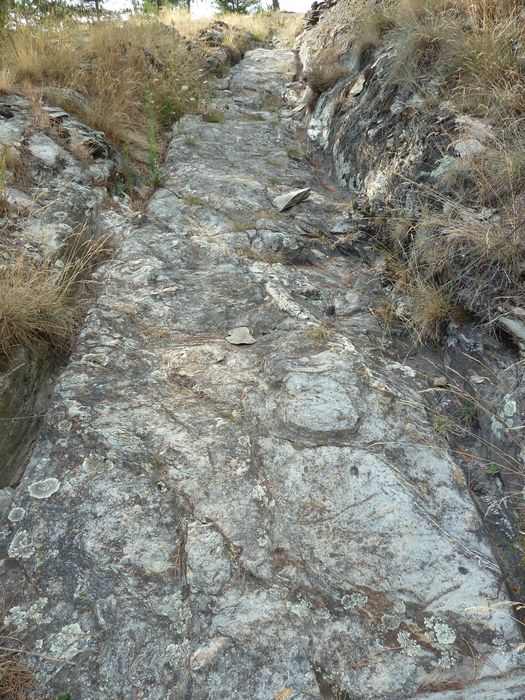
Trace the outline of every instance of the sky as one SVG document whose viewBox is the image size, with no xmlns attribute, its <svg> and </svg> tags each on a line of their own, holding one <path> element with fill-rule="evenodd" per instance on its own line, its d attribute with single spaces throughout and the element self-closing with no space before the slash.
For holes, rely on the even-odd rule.
<svg viewBox="0 0 525 700">
<path fill-rule="evenodd" d="M 192 14 L 196 17 L 200 17 L 211 16 L 215 11 L 212 0 L 193 0 L 192 5 Z M 305 12 L 311 7 L 311 0 L 280 0 L 280 8 L 285 11 L 301 12 Z M 130 9 L 132 3 L 128 0 L 108 0 L 104 4 L 108 9 L 121 10 Z"/>
</svg>

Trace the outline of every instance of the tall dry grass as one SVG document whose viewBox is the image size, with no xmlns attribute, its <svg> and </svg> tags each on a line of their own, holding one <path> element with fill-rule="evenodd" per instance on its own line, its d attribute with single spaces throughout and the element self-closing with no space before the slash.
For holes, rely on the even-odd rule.
<svg viewBox="0 0 525 700">
<path fill-rule="evenodd" d="M 176 32 L 154 20 L 139 18 L 128 22 L 109 20 L 86 24 L 73 21 L 44 23 L 37 25 L 20 25 L 3 36 L 0 51 L 0 72 L 11 85 L 30 85 L 33 90 L 59 88 L 54 95 L 54 102 L 77 116 L 92 128 L 103 131 L 118 147 L 126 147 L 141 160 L 147 160 L 147 115 L 148 95 L 151 99 L 158 128 L 164 129 L 184 113 L 196 108 L 208 91 L 202 69 L 205 49 L 196 45 L 189 49 Z"/>
<path fill-rule="evenodd" d="M 0 266 L 0 355 L 9 355 L 13 347 L 35 348 L 42 340 L 58 350 L 66 350 L 74 335 L 79 317 L 79 310 L 77 302 L 79 283 L 88 276 L 93 267 L 108 257 L 108 239 L 103 238 L 96 240 L 84 237 L 84 232 L 80 231 L 68 241 L 68 254 L 60 264 L 48 255 L 39 260 L 23 250 L 13 254 L 12 260 Z"/>
<path fill-rule="evenodd" d="M 485 115 L 497 113 L 503 118 L 515 117 L 525 109 L 525 54 L 525 19 L 522 0 L 402 0 L 396 5 L 390 5 L 387 11 L 373 14 L 368 18 L 363 30 L 366 46 L 376 46 L 385 32 L 389 32 L 396 48 L 396 57 L 391 71 L 398 78 L 419 86 L 422 78 L 440 78 L 446 86 L 449 97 L 463 110 Z"/>
<path fill-rule="evenodd" d="M 239 39 L 240 33 L 249 33 L 257 43 L 267 43 L 276 38 L 288 46 L 292 44 L 302 25 L 303 15 L 299 14 L 275 13 L 262 12 L 253 14 L 223 13 L 214 18 L 226 23 L 230 28 L 225 37 L 225 43 L 235 45 Z M 178 7 L 163 7 L 159 14 L 159 20 L 166 25 L 175 27 L 182 35 L 191 38 L 196 38 L 210 23 L 210 19 L 193 19 L 188 11 Z"/>
<path fill-rule="evenodd" d="M 421 182 L 406 182 L 416 193 L 422 211 L 409 222 L 402 202 L 392 201 L 390 215 L 378 225 L 378 240 L 388 248 L 387 273 L 394 290 L 403 300 L 394 314 L 409 327 L 417 341 L 438 340 L 447 321 L 465 309 L 489 323 L 515 308 L 525 306 L 524 272 L 525 266 L 525 9 L 523 0 L 386 0 L 377 12 L 376 4 L 364 23 L 355 46 L 362 56 L 384 42 L 390 47 L 391 64 L 386 80 L 428 98 L 424 118 L 432 118 L 432 111 L 436 105 L 458 116 L 458 127 L 452 138 L 462 137 L 462 122 L 471 123 L 474 116 L 484 144 L 480 152 L 453 159 L 440 175 Z M 430 138 L 439 137 L 439 126 Z"/>
<path fill-rule="evenodd" d="M 157 128 L 160 132 L 185 113 L 197 110 L 209 93 L 209 85 L 203 68 L 207 47 L 195 40 L 210 23 L 210 19 L 192 19 L 187 11 L 164 8 L 157 18 L 138 15 L 131 20 L 105 19 L 92 23 L 77 22 L 73 19 L 51 20 L 38 23 L 19 24 L 0 37 L 0 93 L 25 85 L 52 95 L 54 102 L 93 128 L 102 131 L 120 148 L 124 148 L 142 162 L 148 162 L 148 111 L 151 104 Z M 252 15 L 225 14 L 219 18 L 229 24 L 223 40 L 233 55 L 240 55 L 255 42 L 267 43 L 278 34 L 290 40 L 299 25 L 297 16 L 262 14 Z"/>
</svg>

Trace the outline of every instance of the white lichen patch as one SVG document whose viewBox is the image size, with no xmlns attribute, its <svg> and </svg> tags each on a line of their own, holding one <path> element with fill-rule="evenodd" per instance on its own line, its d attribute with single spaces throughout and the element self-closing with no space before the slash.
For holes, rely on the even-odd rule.
<svg viewBox="0 0 525 700">
<path fill-rule="evenodd" d="M 382 625 L 388 630 L 393 630 L 397 629 L 400 625 L 402 621 L 401 615 L 393 614 L 383 614 L 381 618 Z"/>
<path fill-rule="evenodd" d="M 262 484 L 258 483 L 252 488 L 252 497 L 257 501 L 263 505 L 269 508 L 275 507 L 275 501 L 271 498 L 268 495 Z"/>
<path fill-rule="evenodd" d="M 229 462 L 230 467 L 237 475 L 241 476 L 245 474 L 249 469 L 250 464 L 249 461 L 239 460 L 233 457 Z"/>
<path fill-rule="evenodd" d="M 35 482 L 29 485 L 28 489 L 29 493 L 33 498 L 40 499 L 46 499 L 58 491 L 60 487 L 60 482 L 55 478 L 49 478 L 44 480 Z"/>
<path fill-rule="evenodd" d="M 507 646 L 507 641 L 502 637 L 496 637 L 491 641 L 494 646 L 503 648 Z"/>
<path fill-rule="evenodd" d="M 50 651 L 52 656 L 58 659 L 67 660 L 71 660 L 82 651 L 85 644 L 86 636 L 77 622 L 63 627 L 60 632 L 50 636 Z"/>
<path fill-rule="evenodd" d="M 353 609 L 359 607 L 363 607 L 368 603 L 368 598 L 366 595 L 359 592 L 354 593 L 342 595 L 341 602 L 343 609 L 348 610 Z"/>
<path fill-rule="evenodd" d="M 507 396 L 504 403 L 503 410 L 503 414 L 507 417 L 511 417 L 515 415 L 517 411 L 517 405 L 515 400 Z"/>
<path fill-rule="evenodd" d="M 178 644 L 172 643 L 168 644 L 165 650 L 165 659 L 168 664 L 174 668 L 179 668 L 186 663 L 186 659 L 190 652 L 191 646 L 189 640 L 185 640 Z"/>
<path fill-rule="evenodd" d="M 458 662 L 459 658 L 457 653 L 453 650 L 444 650 L 441 654 L 438 664 L 440 668 L 446 669 L 450 669 Z"/>
<path fill-rule="evenodd" d="M 311 606 L 308 601 L 300 597 L 296 602 L 291 602 L 287 603 L 287 606 L 291 612 L 297 615 L 302 618 L 308 617 L 311 614 L 312 610 Z"/>
<path fill-rule="evenodd" d="M 26 559 L 31 557 L 35 552 L 35 548 L 29 537 L 28 532 L 24 530 L 16 533 L 9 547 L 8 552 L 9 557 L 17 559 Z"/>
<path fill-rule="evenodd" d="M 5 625 L 13 628 L 19 631 L 25 630 L 30 626 L 37 624 L 50 623 L 50 618 L 44 615 L 43 612 L 48 602 L 48 597 L 43 597 L 35 600 L 29 607 L 15 606 L 11 607 L 5 616 L 4 621 Z"/>
<path fill-rule="evenodd" d="M 425 619 L 425 626 L 428 631 L 428 635 L 430 639 L 440 645 L 446 646 L 454 643 L 457 636 L 455 631 L 446 623 L 434 617 Z"/>
<path fill-rule="evenodd" d="M 8 516 L 8 520 L 13 523 L 20 522 L 23 518 L 24 517 L 26 512 L 24 508 L 19 507 L 15 507 L 9 512 Z"/>
<path fill-rule="evenodd" d="M 406 654 L 410 657 L 414 657 L 419 655 L 422 650 L 415 640 L 411 638 L 411 636 L 409 632 L 402 630 L 397 634 L 397 639 L 400 646 Z"/>
<path fill-rule="evenodd" d="M 400 626 L 402 621 L 402 617 L 406 611 L 406 605 L 401 601 L 396 601 L 393 605 L 391 612 L 383 615 L 381 619 L 383 626 L 388 630 L 395 630 Z"/>
<path fill-rule="evenodd" d="M 502 430 L 504 429 L 504 426 L 500 420 L 494 416 L 492 416 L 491 421 L 491 428 L 493 433 L 497 438 L 501 438 L 502 434 Z"/>
</svg>

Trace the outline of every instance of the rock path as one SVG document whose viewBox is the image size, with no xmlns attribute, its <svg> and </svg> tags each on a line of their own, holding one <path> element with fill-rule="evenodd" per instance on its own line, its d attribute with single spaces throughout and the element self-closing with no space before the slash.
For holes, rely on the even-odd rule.
<svg viewBox="0 0 525 700">
<path fill-rule="evenodd" d="M 77 700 L 383 698 L 522 698 L 525 676 L 514 649 L 522 642 L 519 629 L 509 615 L 498 566 L 486 541 L 462 476 L 430 426 L 412 369 L 381 358 L 381 330 L 369 312 L 372 278 L 355 263 L 328 247 L 323 232 L 345 231 L 347 205 L 334 201 L 298 152 L 295 122 L 280 99 L 285 84 L 293 79 L 294 55 L 289 50 L 257 50 L 250 52 L 220 89 L 213 107 L 226 116 L 213 124 L 193 115 L 178 122 L 164 167 L 164 186 L 155 193 L 141 221 L 99 276 L 101 293 L 87 320 L 68 368 L 63 372 L 34 454 L 11 512 L 1 577 L 13 589 L 22 587 L 5 621 L 35 655 L 28 657 L 47 693 L 69 693 Z M 281 213 L 271 204 L 276 195 L 311 187 L 309 199 Z"/>
</svg>

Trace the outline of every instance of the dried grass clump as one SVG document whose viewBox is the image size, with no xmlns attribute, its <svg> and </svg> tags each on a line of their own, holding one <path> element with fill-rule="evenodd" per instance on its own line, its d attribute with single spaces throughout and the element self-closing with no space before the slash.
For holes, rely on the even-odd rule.
<svg viewBox="0 0 525 700">
<path fill-rule="evenodd" d="M 377 45 L 387 31 L 396 51 L 392 64 L 392 77 L 418 86 L 424 78 L 440 79 L 444 91 L 461 108 L 471 112 L 493 115 L 495 110 L 504 116 L 515 115 L 524 109 L 525 79 L 524 43 L 525 39 L 525 20 L 522 0 L 400 0 L 396 5 L 386 4 L 387 11 L 381 10 L 370 15 L 356 38 L 357 49 L 360 54 Z"/>
<path fill-rule="evenodd" d="M 340 61 L 340 56 L 337 52 L 331 51 L 325 51 L 317 57 L 316 65 L 312 66 L 306 75 L 306 81 L 312 92 L 317 97 L 328 90 L 340 80 L 349 74 L 348 70 Z"/>
<path fill-rule="evenodd" d="M 410 331 L 417 341 L 438 340 L 447 321 L 464 310 L 475 314 L 486 323 L 493 323 L 502 313 L 525 303 L 524 266 L 525 256 L 525 204 L 517 199 L 512 207 L 497 214 L 487 213 L 487 219 L 482 219 L 478 213 L 455 202 L 449 202 L 446 214 L 435 206 L 434 211 L 423 215 L 416 223 L 404 227 L 394 219 L 387 223 L 387 238 L 385 242 L 390 251 L 386 256 L 385 275 L 392 285 L 394 296 L 403 300 L 395 314 Z"/>
<path fill-rule="evenodd" d="M 24 657 L 24 651 L 20 644 L 19 640 L 8 632 L 4 622 L 8 607 L 3 594 L 0 606 L 0 699 L 5 700 L 32 700 L 41 697 L 38 685 L 31 670 L 25 662 Z"/>
<path fill-rule="evenodd" d="M 397 301 L 375 310 L 376 315 L 388 326 L 399 322 L 408 330 L 416 343 L 421 344 L 429 341 L 438 342 L 441 337 L 444 326 L 451 316 L 454 306 L 454 286 L 442 283 L 434 277 L 428 265 L 414 255 L 403 257 L 398 251 L 385 254 L 383 275 L 391 282 L 393 298 Z"/>
<path fill-rule="evenodd" d="M 103 131 L 119 148 L 128 152 L 132 159 L 145 163 L 149 161 L 148 124 L 151 120 L 150 105 L 158 132 L 166 129 L 176 120 L 186 113 L 195 111 L 209 94 L 209 87 L 203 67 L 207 49 L 203 43 L 195 40 L 210 23 L 209 19 L 193 20 L 187 11 L 164 8 L 158 17 L 135 15 L 131 20 L 105 19 L 95 22 L 80 22 L 66 16 L 37 22 L 29 18 L 0 36 L 0 93 L 23 85 L 25 94 L 34 96 L 33 103 L 37 104 L 41 94 L 54 91 L 53 102 L 76 116 L 93 129 Z M 280 32 L 284 34 L 297 27 L 297 17 L 289 20 L 285 15 L 262 13 L 248 16 L 227 14 L 220 17 L 228 24 L 223 40 L 234 62 L 238 61 L 254 41 L 267 42 Z"/>
<path fill-rule="evenodd" d="M 381 41 L 386 34 L 396 28 L 397 24 L 394 15 L 384 10 L 379 10 L 368 15 L 364 20 L 358 36 L 356 36 L 355 47 L 360 61 L 366 58 L 371 52 L 371 51 L 379 46 Z"/>
<path fill-rule="evenodd" d="M 449 320 L 453 307 L 451 290 L 446 287 L 414 277 L 409 283 L 398 288 L 405 298 L 405 304 L 400 316 L 417 342 L 421 344 L 428 341 L 438 341 L 441 337 L 445 323 Z"/>
<path fill-rule="evenodd" d="M 91 268 L 102 261 L 107 250 L 107 241 L 84 241 L 79 234 L 71 243 L 67 260 L 59 265 L 49 257 L 42 260 L 37 260 L 24 251 L 16 255 L 10 263 L 2 266 L 0 272 L 0 354 L 8 355 L 13 348 L 19 346 L 31 349 L 44 341 L 60 351 L 66 349 L 74 336 L 78 314 L 76 300 L 78 284 L 88 273 Z"/>
<path fill-rule="evenodd" d="M 0 56 L 0 72 L 11 85 L 25 85 L 26 92 L 55 89 L 54 102 L 76 116 L 94 129 L 103 131 L 118 147 L 125 148 L 139 160 L 148 161 L 148 142 L 147 138 L 148 108 L 146 95 L 151 95 L 154 117 L 159 128 L 165 128 L 185 113 L 193 110 L 208 92 L 201 67 L 204 57 L 204 48 L 196 45 L 189 49 L 176 32 L 155 20 L 139 17 L 131 21 L 105 20 L 90 24 L 70 20 L 21 25 L 3 35 Z M 78 99 L 69 98 L 68 93 L 78 95 Z"/>
<path fill-rule="evenodd" d="M 3 700 L 29 700 L 38 688 L 32 672 L 22 659 L 22 653 L 14 651 L 12 652 L 0 651 L 0 697 Z"/>
<path fill-rule="evenodd" d="M 396 312 L 419 340 L 439 337 L 441 326 L 458 311 L 465 310 L 490 323 L 499 316 L 525 304 L 525 132 L 523 126 L 525 107 L 525 14 L 523 0 L 395 0 L 374 5 L 375 11 L 364 21 L 362 33 L 355 31 L 357 50 L 366 51 L 384 41 L 388 45 L 390 70 L 387 76 L 393 87 L 402 84 L 402 91 L 431 97 L 428 111 L 433 119 L 432 104 L 456 115 L 457 132 L 445 135 L 449 142 L 464 135 L 468 140 L 472 124 L 479 130 L 482 147 L 475 154 L 454 158 L 454 149 L 447 151 L 442 169 L 423 181 L 406 182 L 398 191 L 393 184 L 392 219 L 378 224 L 377 237 L 397 261 L 386 271 L 394 290 L 403 300 Z M 410 221 L 404 220 L 406 185 L 412 187 L 423 212 Z"/>
<path fill-rule="evenodd" d="M 220 15 L 219 19 L 227 24 L 229 28 L 226 33 L 225 43 L 234 45 L 243 52 L 246 48 L 245 42 L 247 33 L 255 41 L 259 43 L 267 43 L 275 37 L 279 38 L 282 42 L 290 45 L 302 26 L 303 15 L 259 12 L 254 14 L 224 13 Z M 210 23 L 210 19 L 193 19 L 188 11 L 182 8 L 172 7 L 163 7 L 159 14 L 159 20 L 166 25 L 175 27 L 184 37 L 195 39 Z"/>
<path fill-rule="evenodd" d="M 512 211 L 502 215 L 499 219 L 485 221 L 456 219 L 448 222 L 432 242 L 432 252 L 426 256 L 432 263 L 432 273 L 441 279 L 449 280 L 456 288 L 455 301 L 480 315 L 487 321 L 493 321 L 499 314 L 502 307 L 523 301 L 523 263 L 525 259 L 525 212 Z"/>
</svg>

